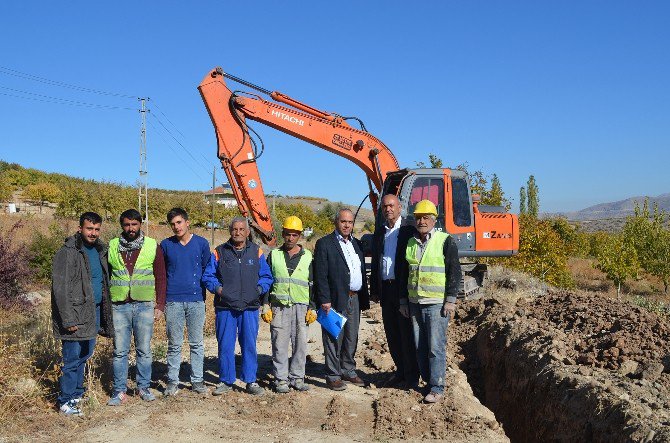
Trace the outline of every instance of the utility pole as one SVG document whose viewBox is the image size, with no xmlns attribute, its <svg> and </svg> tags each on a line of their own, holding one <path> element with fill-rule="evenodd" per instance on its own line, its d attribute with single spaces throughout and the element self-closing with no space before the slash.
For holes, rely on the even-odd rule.
<svg viewBox="0 0 670 443">
<path fill-rule="evenodd" d="M 149 228 L 148 197 L 147 162 L 146 137 L 146 103 L 149 99 L 148 97 L 146 98 L 138 98 L 141 104 L 140 110 L 141 118 L 140 147 L 139 182 L 138 180 L 138 209 L 141 213 L 144 209 L 145 233 L 148 234 Z"/>
<path fill-rule="evenodd" d="M 212 207 L 211 212 L 212 226 L 211 224 L 212 234 L 212 240 L 211 245 L 213 246 L 215 245 L 214 241 L 215 229 L 215 223 L 214 219 L 215 213 L 215 194 L 216 172 L 216 165 L 213 169 L 212 193 L 212 199 L 211 203 Z"/>
</svg>

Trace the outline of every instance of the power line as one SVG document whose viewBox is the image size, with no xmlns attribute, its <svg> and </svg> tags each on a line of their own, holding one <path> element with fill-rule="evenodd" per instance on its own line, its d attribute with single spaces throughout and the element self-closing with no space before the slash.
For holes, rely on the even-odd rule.
<svg viewBox="0 0 670 443">
<path fill-rule="evenodd" d="M 179 141 L 174 135 L 156 115 L 152 114 L 149 115 L 156 120 L 170 136 L 174 139 L 191 158 L 197 163 L 201 166 L 203 166 L 195 157 L 186 146 Z M 207 169 L 211 166 L 207 165 L 206 167 Z"/>
<path fill-rule="evenodd" d="M 183 161 L 183 159 L 179 153 L 163 135 L 159 130 L 158 132 L 158 127 L 154 125 L 150 119 L 147 121 L 152 128 L 156 130 L 155 133 L 158 134 L 172 152 L 178 157 L 182 164 L 186 165 L 200 180 L 204 181 L 204 178 L 195 170 L 191 167 L 189 163 Z M 153 114 L 148 114 L 151 115 Z"/>
<path fill-rule="evenodd" d="M 71 100 L 55 97 L 22 91 L 18 91 L 22 93 L 33 95 L 45 98 L 28 97 L 19 95 L 0 92 L 0 95 L 28 100 L 50 103 L 63 105 L 78 106 L 93 108 L 110 109 L 116 109 L 136 111 L 138 109 L 125 107 L 109 105 L 105 105 Z M 11 88 L 1 87 L 0 88 L 11 90 Z"/>
<path fill-rule="evenodd" d="M 4 66 L 0 66 L 0 74 L 8 75 L 21 78 L 46 84 L 80 91 L 81 92 L 86 92 L 95 94 L 127 98 L 136 99 L 137 95 L 132 95 L 106 91 L 97 89 L 89 88 L 68 83 L 57 81 L 12 69 Z"/>
<path fill-rule="evenodd" d="M 160 113 L 172 126 L 182 137 L 186 141 L 186 137 L 177 127 L 157 105 L 153 99 L 152 102 Z M 205 162 L 209 164 L 210 160 L 205 157 L 201 152 L 198 152 Z"/>
</svg>

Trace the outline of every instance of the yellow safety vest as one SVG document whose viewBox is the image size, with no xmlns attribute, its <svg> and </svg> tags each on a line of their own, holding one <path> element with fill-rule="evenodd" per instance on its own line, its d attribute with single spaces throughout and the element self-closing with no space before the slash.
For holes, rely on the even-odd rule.
<svg viewBox="0 0 670 443">
<path fill-rule="evenodd" d="M 312 259 L 312 254 L 309 250 L 303 249 L 304 252 L 292 274 L 289 274 L 284 255 L 284 251 L 280 249 L 276 249 L 270 252 L 271 260 L 271 268 L 274 280 L 270 293 L 271 302 L 280 304 L 286 306 L 290 306 L 294 304 L 309 304 L 309 270 Z"/>
<path fill-rule="evenodd" d="M 155 279 L 153 273 L 153 265 L 156 253 L 157 243 L 153 238 L 145 237 L 144 242 L 134 267 L 132 276 L 128 271 L 119 251 L 119 238 L 115 238 L 110 241 L 109 248 L 109 263 L 111 268 L 110 289 L 111 300 L 114 302 L 125 301 L 129 295 L 131 299 L 137 301 L 155 301 Z"/>
<path fill-rule="evenodd" d="M 443 248 L 449 234 L 439 231 L 434 231 L 421 258 L 420 262 L 416 259 L 419 246 L 419 242 L 413 237 L 409 240 L 406 252 L 406 259 L 409 265 L 408 288 L 408 292 L 409 300 L 414 303 L 418 303 L 421 298 L 424 301 L 443 302 L 447 281 Z"/>
</svg>

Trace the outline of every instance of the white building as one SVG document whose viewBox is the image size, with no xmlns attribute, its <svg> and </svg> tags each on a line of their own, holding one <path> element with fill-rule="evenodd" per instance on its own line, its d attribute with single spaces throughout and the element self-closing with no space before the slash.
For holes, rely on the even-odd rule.
<svg viewBox="0 0 670 443">
<path fill-rule="evenodd" d="M 222 186 L 216 187 L 207 191 L 203 192 L 204 199 L 208 202 L 214 201 L 218 204 L 224 205 L 226 208 L 235 207 L 238 205 L 234 197 L 230 184 L 224 183 Z"/>
</svg>

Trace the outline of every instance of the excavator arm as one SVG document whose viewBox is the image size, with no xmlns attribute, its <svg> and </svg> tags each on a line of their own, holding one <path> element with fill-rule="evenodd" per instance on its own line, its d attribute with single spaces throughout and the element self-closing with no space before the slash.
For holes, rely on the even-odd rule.
<svg viewBox="0 0 670 443">
<path fill-rule="evenodd" d="M 220 67 L 209 72 L 198 87 L 215 129 L 218 146 L 218 156 L 232 189 L 242 215 L 250 219 L 251 226 L 260 236 L 264 243 L 274 246 L 276 240 L 256 161 L 262 153 L 251 136 L 247 119 L 259 122 L 350 160 L 363 170 L 367 178 L 373 210 L 377 208 L 377 199 L 387 173 L 398 170 L 398 161 L 384 143 L 364 130 L 354 128 L 348 124 L 345 117 L 321 111 L 278 92 L 269 91 L 226 73 Z M 224 78 L 240 83 L 268 96 L 273 102 L 254 94 L 234 92 L 229 89 Z"/>
</svg>

